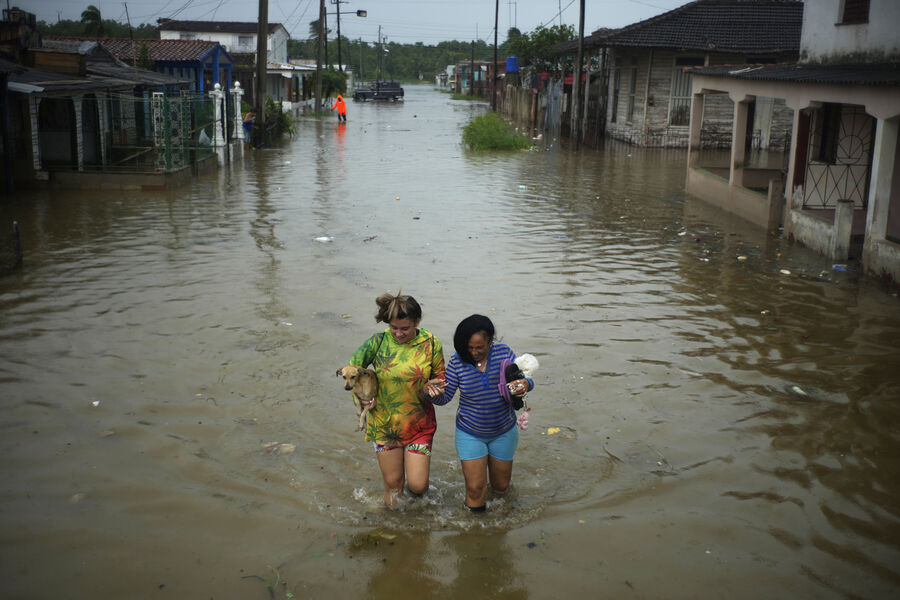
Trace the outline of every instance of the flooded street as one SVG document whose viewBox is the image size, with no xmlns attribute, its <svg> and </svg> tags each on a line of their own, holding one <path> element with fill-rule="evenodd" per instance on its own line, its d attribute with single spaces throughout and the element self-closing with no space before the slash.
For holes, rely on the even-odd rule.
<svg viewBox="0 0 900 600">
<path fill-rule="evenodd" d="M 0 207 L 0 223 L 19 220 L 25 256 L 23 270 L 0 279 L 0 549 L 3 598 L 484 598 L 610 597 L 615 598 L 887 598 L 900 592 L 900 393 L 900 299 L 880 282 L 833 269 L 830 261 L 684 195 L 686 151 L 645 150 L 619 144 L 572 154 L 548 139 L 536 152 L 473 154 L 460 147 L 460 127 L 486 106 L 456 102 L 426 86 L 413 86 L 400 104 L 348 103 L 348 121 L 301 119 L 294 138 L 200 179 L 178 192 L 23 193 Z M 383 485 L 371 445 L 363 441 L 349 395 L 334 374 L 368 336 L 384 327 L 374 321 L 376 295 L 401 289 L 422 302 L 424 326 L 442 339 L 449 360 L 455 325 L 474 311 L 491 316 L 502 342 L 540 358 L 529 429 L 520 436 L 510 493 L 479 516 L 463 511 L 463 480 L 452 441 L 456 401 L 438 408 L 430 492 L 395 512 L 382 507 Z"/>
</svg>

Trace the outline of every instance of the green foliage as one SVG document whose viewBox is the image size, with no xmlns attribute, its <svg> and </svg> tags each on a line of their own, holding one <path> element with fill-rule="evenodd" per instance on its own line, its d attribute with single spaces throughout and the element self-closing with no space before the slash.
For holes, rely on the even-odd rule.
<svg viewBox="0 0 900 600">
<path fill-rule="evenodd" d="M 115 38 L 154 39 L 160 39 L 157 27 L 148 23 L 135 27 L 130 31 L 128 25 L 107 19 L 102 21 L 102 37 Z M 83 37 L 97 37 L 88 31 L 86 22 L 71 20 L 62 20 L 56 23 L 51 24 L 44 21 L 38 21 L 37 28 L 44 36 Z"/>
<path fill-rule="evenodd" d="M 142 69 L 149 70 L 153 70 L 154 64 L 149 55 L 149 50 L 146 43 L 142 42 L 139 49 L 139 55 L 137 63 L 137 67 Z"/>
<path fill-rule="evenodd" d="M 557 44 L 577 38 L 573 25 L 556 25 L 548 28 L 540 26 L 532 32 L 509 38 L 507 45 L 508 54 L 518 56 L 520 65 L 525 66 L 529 65 L 540 71 L 554 68 L 558 59 L 552 52 L 552 47 Z"/>
<path fill-rule="evenodd" d="M 276 129 L 281 132 L 293 136 L 296 131 L 295 125 L 289 113 L 282 110 L 281 102 L 276 103 L 272 97 L 267 94 L 265 106 L 266 117 L 268 121 L 273 121 L 277 120 L 278 124 Z"/>
<path fill-rule="evenodd" d="M 472 119 L 463 130 L 463 143 L 472 150 L 519 150 L 529 148 L 531 144 L 526 138 L 516 133 L 509 124 L 502 120 L 498 114 L 489 112 Z"/>
<path fill-rule="evenodd" d="M 343 73 L 330 69 L 322 69 L 322 89 L 323 97 L 327 97 L 338 94 L 346 95 L 347 91 L 347 76 Z M 312 77 L 313 85 L 315 85 L 315 77 Z"/>
<path fill-rule="evenodd" d="M 90 36 L 101 37 L 104 32 L 103 22 L 100 9 L 93 5 L 89 5 L 81 14 L 81 21 L 85 28 L 85 33 Z"/>
</svg>

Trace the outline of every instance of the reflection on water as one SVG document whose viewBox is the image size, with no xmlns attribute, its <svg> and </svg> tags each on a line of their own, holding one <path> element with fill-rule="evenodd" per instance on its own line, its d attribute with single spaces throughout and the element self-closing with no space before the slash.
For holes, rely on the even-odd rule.
<svg viewBox="0 0 900 600">
<path fill-rule="evenodd" d="M 18 550 L 0 565 L 13 597 L 40 596 L 27 572 L 38 564 L 52 565 L 45 584 L 105 596 L 158 589 L 160 572 L 181 596 L 229 596 L 235 584 L 251 598 L 279 577 L 312 597 L 501 595 L 551 597 L 587 589 L 671 597 L 666 581 L 685 581 L 685 596 L 705 595 L 707 586 L 748 597 L 739 581 L 774 596 L 887 596 L 900 585 L 896 387 L 900 314 L 895 293 L 683 195 L 685 153 L 611 144 L 599 151 L 559 152 L 553 139 L 530 153 L 474 154 L 459 147 L 460 127 L 481 108 L 414 86 L 403 104 L 350 104 L 347 125 L 303 119 L 293 141 L 250 153 L 244 164 L 198 180 L 181 193 L 26 193 L 0 207 L 0 217 L 20 221 L 26 268 L 0 280 L 0 448 L 4 452 L 3 545 Z M 356 431 L 353 404 L 333 372 L 373 330 L 374 296 L 401 288 L 422 302 L 425 325 L 451 350 L 454 325 L 473 311 L 491 315 L 502 341 L 540 358 L 530 429 L 522 433 L 510 493 L 477 518 L 463 510 L 462 479 L 452 440 L 455 403 L 439 408 L 430 493 L 390 512 L 381 505 L 382 483 L 370 445 Z M 730 585 L 692 556 L 682 541 L 729 556 Z M 598 539 L 619 541 L 613 555 L 593 557 Z M 73 548 L 89 553 L 91 561 L 72 561 Z M 578 577 L 563 577 L 561 566 L 583 569 Z M 392 590 L 394 572 L 406 583 Z"/>
</svg>

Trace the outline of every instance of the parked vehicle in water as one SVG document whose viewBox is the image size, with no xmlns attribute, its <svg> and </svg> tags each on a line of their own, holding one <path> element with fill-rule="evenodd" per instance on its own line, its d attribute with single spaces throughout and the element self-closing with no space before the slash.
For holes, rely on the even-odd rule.
<svg viewBox="0 0 900 600">
<path fill-rule="evenodd" d="M 362 101 L 371 100 L 384 100 L 395 101 L 402 100 L 404 96 L 404 90 L 398 81 L 389 80 L 371 82 L 368 87 L 359 87 L 354 90 L 353 99 Z"/>
</svg>

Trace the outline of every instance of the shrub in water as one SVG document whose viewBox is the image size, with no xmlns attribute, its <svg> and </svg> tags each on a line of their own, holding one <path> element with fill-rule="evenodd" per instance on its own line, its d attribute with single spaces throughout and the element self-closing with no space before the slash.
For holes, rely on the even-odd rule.
<svg viewBox="0 0 900 600">
<path fill-rule="evenodd" d="M 510 125 L 503 121 L 499 115 L 493 112 L 489 112 L 472 119 L 463 131 L 463 143 L 473 150 L 518 150 L 530 147 L 530 142 L 525 138 L 514 131 Z"/>
</svg>

